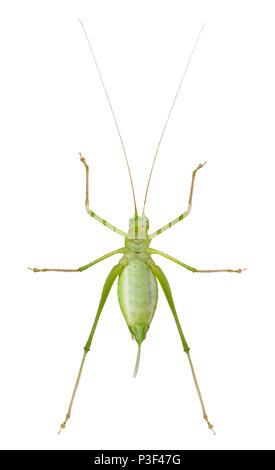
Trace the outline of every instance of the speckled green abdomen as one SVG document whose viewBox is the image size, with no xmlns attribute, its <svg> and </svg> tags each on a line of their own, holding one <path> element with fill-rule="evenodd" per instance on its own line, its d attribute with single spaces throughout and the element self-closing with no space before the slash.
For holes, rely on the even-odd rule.
<svg viewBox="0 0 275 470">
<path fill-rule="evenodd" d="M 139 344 L 142 342 L 150 325 L 157 305 L 158 291 L 157 282 L 151 271 L 146 265 L 143 260 L 138 257 L 130 260 L 119 276 L 118 287 L 118 297 L 120 306 L 125 319 L 131 333 Z"/>
</svg>

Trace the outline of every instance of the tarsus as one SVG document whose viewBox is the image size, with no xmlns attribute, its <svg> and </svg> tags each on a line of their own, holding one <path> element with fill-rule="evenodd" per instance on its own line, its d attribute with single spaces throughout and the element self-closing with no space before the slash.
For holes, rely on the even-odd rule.
<svg viewBox="0 0 275 470">
<path fill-rule="evenodd" d="M 76 383 L 75 384 L 68 411 L 64 422 L 60 425 L 60 429 L 58 433 L 59 434 L 61 433 L 62 429 L 64 429 L 68 420 L 70 419 L 71 411 L 76 393 L 79 383 L 82 371 L 86 356 L 88 351 L 86 350 L 85 349 L 83 356 L 80 367 L 77 377 Z"/>
</svg>

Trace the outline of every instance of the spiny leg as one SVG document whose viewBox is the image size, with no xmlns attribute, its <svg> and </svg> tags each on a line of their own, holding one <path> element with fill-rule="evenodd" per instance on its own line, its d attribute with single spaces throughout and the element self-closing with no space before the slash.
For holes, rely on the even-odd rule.
<svg viewBox="0 0 275 470">
<path fill-rule="evenodd" d="M 224 269 L 204 270 L 200 270 L 196 268 L 190 266 L 165 253 L 161 251 L 152 248 L 148 248 L 148 252 L 151 254 L 157 254 L 162 256 L 176 263 L 193 272 L 204 273 L 210 273 L 225 272 L 236 273 L 240 273 L 246 270 L 247 268 L 229 269 Z"/>
<path fill-rule="evenodd" d="M 161 268 L 153 263 L 149 263 L 149 267 L 160 283 L 167 300 L 172 312 L 180 335 L 184 350 L 186 352 L 191 369 L 192 374 L 195 385 L 198 395 L 203 413 L 203 417 L 208 424 L 208 428 L 212 430 L 215 435 L 213 425 L 209 422 L 200 390 L 190 355 L 190 349 L 183 334 L 182 330 L 177 314 L 174 303 L 170 286 L 166 277 Z"/>
<path fill-rule="evenodd" d="M 90 210 L 89 205 L 89 167 L 81 153 L 79 153 L 80 157 L 80 159 L 83 163 L 85 167 L 86 171 L 86 191 L 85 206 L 86 210 L 90 216 L 94 218 L 105 226 L 124 237 L 128 236 L 127 235 L 126 232 L 124 232 L 112 225 L 108 222 L 100 217 L 92 211 Z"/>
<path fill-rule="evenodd" d="M 88 339 L 84 348 L 84 352 L 83 356 L 77 377 L 75 385 L 73 391 L 69 406 L 64 422 L 60 425 L 60 429 L 58 433 L 60 435 L 61 430 L 65 428 L 67 422 L 71 415 L 71 412 L 74 400 L 79 383 L 86 356 L 89 351 L 98 321 L 101 313 L 110 291 L 113 284 L 116 278 L 120 273 L 124 267 L 123 263 L 120 263 L 114 267 L 109 274 L 104 284 L 100 301 L 96 316 Z"/>
<path fill-rule="evenodd" d="M 81 272 L 89 268 L 99 262 L 107 258 L 116 254 L 123 253 L 124 253 L 124 248 L 119 248 L 121 249 L 115 250 L 99 258 L 88 264 L 83 266 L 76 269 L 53 269 L 45 268 L 41 269 L 35 268 L 27 268 L 35 272 L 45 272 L 49 271 L 62 272 Z"/>
<path fill-rule="evenodd" d="M 190 212 L 192 207 L 192 202 L 194 186 L 194 183 L 197 171 L 203 167 L 207 162 L 201 164 L 193 171 L 192 176 L 190 191 L 189 196 L 188 206 L 187 210 L 178 217 L 163 227 L 152 234 L 150 235 L 151 234 L 148 235 L 150 239 L 151 239 L 160 234 L 166 230 L 170 228 L 177 223 L 182 220 L 189 215 Z"/>
</svg>

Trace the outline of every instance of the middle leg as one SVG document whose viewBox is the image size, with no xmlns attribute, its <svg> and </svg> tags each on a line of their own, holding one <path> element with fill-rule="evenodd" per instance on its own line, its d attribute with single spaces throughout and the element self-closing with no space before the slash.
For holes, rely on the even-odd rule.
<svg viewBox="0 0 275 470">
<path fill-rule="evenodd" d="M 74 269 L 59 269 L 45 268 L 41 269 L 35 268 L 27 268 L 35 272 L 46 272 L 50 271 L 59 272 L 81 272 L 89 268 L 99 262 L 107 258 L 116 254 L 123 253 L 124 253 L 124 248 L 119 248 L 121 249 L 115 250 L 99 258 L 88 264 L 78 268 Z"/>
<path fill-rule="evenodd" d="M 149 253 L 152 254 L 157 254 L 162 256 L 176 263 L 193 272 L 204 273 L 214 273 L 221 272 L 240 273 L 247 269 L 246 268 L 240 269 L 242 268 L 234 269 L 222 269 L 204 270 L 200 270 L 194 267 L 192 267 L 186 264 L 167 254 L 161 251 L 152 248 L 148 248 Z"/>
</svg>

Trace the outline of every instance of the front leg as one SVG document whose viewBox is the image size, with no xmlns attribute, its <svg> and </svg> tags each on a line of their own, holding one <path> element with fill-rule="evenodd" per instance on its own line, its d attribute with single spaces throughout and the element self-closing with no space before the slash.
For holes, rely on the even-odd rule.
<svg viewBox="0 0 275 470">
<path fill-rule="evenodd" d="M 195 178 L 197 171 L 203 167 L 207 162 L 206 162 L 202 164 L 201 164 L 193 171 L 192 176 L 190 191 L 189 197 L 188 206 L 187 210 L 178 217 L 166 225 L 149 236 L 150 240 L 151 239 L 160 234 L 166 230 L 170 228 L 177 223 L 187 216 L 188 216 L 191 210 L 192 206 L 192 201 L 194 185 Z"/>
<path fill-rule="evenodd" d="M 151 254 L 157 254 L 162 256 L 182 266 L 190 271 L 194 272 L 203 273 L 212 273 L 223 272 L 240 273 L 247 269 L 246 268 L 240 269 L 242 268 L 236 269 L 224 269 L 204 270 L 200 270 L 194 267 L 192 267 L 186 264 L 167 254 L 161 251 L 152 248 L 148 248 L 148 252 Z"/>
<path fill-rule="evenodd" d="M 124 247 L 119 249 L 111 252 L 99 258 L 88 264 L 83 266 L 76 269 L 59 269 L 45 268 L 41 269 L 35 268 L 27 268 L 35 272 L 45 272 L 49 271 L 60 272 L 81 272 L 87 269 L 101 261 L 107 258 L 116 254 L 123 253 L 125 252 Z"/>
<path fill-rule="evenodd" d="M 100 217 L 92 211 L 90 210 L 89 205 L 89 167 L 81 153 L 79 153 L 81 162 L 84 164 L 86 172 L 86 191 L 85 206 L 86 210 L 90 216 L 94 218 L 105 226 L 124 237 L 128 236 L 127 235 L 127 234 L 119 229 L 112 225 L 108 222 Z"/>
</svg>

